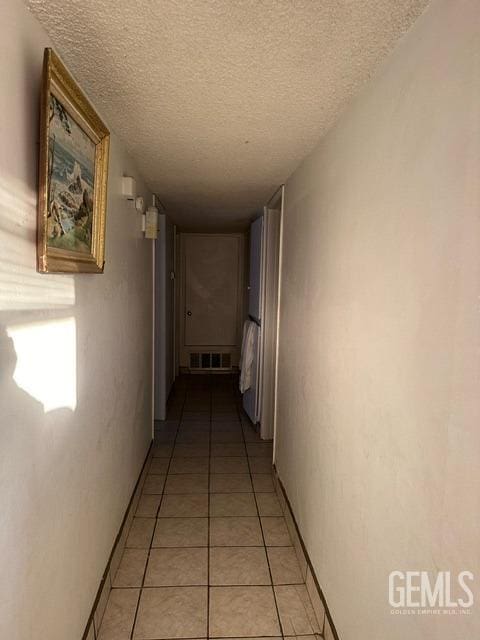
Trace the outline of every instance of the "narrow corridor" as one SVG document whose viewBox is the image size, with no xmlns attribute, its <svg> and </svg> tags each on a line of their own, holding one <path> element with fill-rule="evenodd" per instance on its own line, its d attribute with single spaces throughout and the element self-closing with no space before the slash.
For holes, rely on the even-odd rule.
<svg viewBox="0 0 480 640">
<path fill-rule="evenodd" d="M 275 490 L 272 474 L 272 444 L 261 440 L 241 414 L 235 376 L 183 376 L 176 381 L 166 422 L 156 423 L 153 457 L 120 564 L 115 576 L 99 634 L 100 640 L 220 638 L 310 636 L 321 633 L 304 584 L 304 579 Z"/>
</svg>

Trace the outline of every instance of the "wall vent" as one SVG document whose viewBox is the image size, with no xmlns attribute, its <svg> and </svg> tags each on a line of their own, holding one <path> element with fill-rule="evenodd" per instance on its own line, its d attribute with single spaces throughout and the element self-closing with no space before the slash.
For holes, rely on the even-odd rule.
<svg viewBox="0 0 480 640">
<path fill-rule="evenodd" d="M 231 353 L 207 352 L 190 352 L 190 369 L 203 370 L 231 370 Z"/>
<path fill-rule="evenodd" d="M 196 369 L 200 368 L 200 354 L 198 353 L 190 353 L 190 368 L 194 368 Z"/>
<path fill-rule="evenodd" d="M 229 353 L 222 353 L 221 356 L 221 368 L 230 369 L 231 367 L 231 354 Z"/>
</svg>

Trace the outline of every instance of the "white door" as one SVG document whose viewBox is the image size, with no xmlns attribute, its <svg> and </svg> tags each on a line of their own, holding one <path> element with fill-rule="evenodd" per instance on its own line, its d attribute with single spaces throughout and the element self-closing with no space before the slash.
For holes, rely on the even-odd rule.
<svg viewBox="0 0 480 640">
<path fill-rule="evenodd" d="M 254 343 L 254 358 L 252 363 L 251 386 L 247 389 L 243 395 L 243 407 L 253 424 L 256 424 L 259 420 L 259 397 L 258 393 L 259 387 L 259 372 L 260 341 L 261 331 L 259 326 L 255 324 Z"/>
<path fill-rule="evenodd" d="M 184 310 L 184 343 L 185 347 L 224 346 L 236 346 L 238 341 L 239 297 L 239 276 L 241 239 L 234 235 L 215 235 L 185 234 L 185 287 Z"/>
</svg>

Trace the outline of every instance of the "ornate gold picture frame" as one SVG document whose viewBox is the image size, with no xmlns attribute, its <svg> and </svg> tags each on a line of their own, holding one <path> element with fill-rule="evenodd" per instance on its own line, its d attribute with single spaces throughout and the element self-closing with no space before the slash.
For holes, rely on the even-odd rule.
<svg viewBox="0 0 480 640">
<path fill-rule="evenodd" d="M 57 55 L 48 47 L 45 51 L 41 107 L 39 171 L 37 262 L 39 271 L 44 273 L 103 272 L 105 243 L 105 226 L 109 145 L 109 132 Z"/>
</svg>

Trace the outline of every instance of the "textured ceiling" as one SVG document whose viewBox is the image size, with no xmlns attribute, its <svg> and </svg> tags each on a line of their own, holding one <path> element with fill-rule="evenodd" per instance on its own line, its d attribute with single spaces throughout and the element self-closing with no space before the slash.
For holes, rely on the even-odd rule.
<svg viewBox="0 0 480 640">
<path fill-rule="evenodd" d="M 112 128 L 121 137 L 151 188 L 156 191 L 176 222 L 187 228 L 224 227 L 243 224 L 294 170 L 338 116 L 348 102 L 427 4 L 428 0 L 160 0 L 27 0 L 27 4 L 44 26 L 61 57 Z"/>
</svg>

